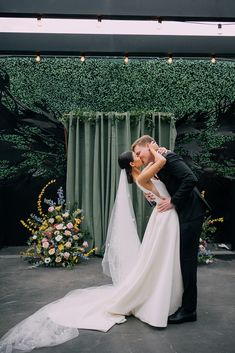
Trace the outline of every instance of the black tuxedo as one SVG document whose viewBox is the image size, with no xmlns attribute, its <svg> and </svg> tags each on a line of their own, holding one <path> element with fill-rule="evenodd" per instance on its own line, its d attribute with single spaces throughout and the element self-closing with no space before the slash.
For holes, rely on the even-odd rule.
<svg viewBox="0 0 235 353">
<path fill-rule="evenodd" d="M 196 310 L 197 298 L 197 280 L 196 276 L 197 270 L 197 265 L 198 247 L 201 228 L 204 218 L 207 205 L 195 186 L 198 180 L 191 170 L 185 163 L 182 158 L 172 152 L 167 152 L 164 156 L 167 161 L 165 165 L 158 174 L 159 179 L 164 182 L 171 197 L 171 202 L 174 205 L 179 217 L 180 229 L 180 257 L 184 288 L 184 292 L 182 301 L 182 305 L 186 311 L 192 311 Z"/>
</svg>

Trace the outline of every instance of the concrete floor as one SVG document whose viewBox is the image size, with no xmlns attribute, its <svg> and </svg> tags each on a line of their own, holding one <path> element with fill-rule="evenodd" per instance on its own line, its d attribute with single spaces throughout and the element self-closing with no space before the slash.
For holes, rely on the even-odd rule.
<svg viewBox="0 0 235 353">
<path fill-rule="evenodd" d="M 79 337 L 61 345 L 51 348 L 43 348 L 35 350 L 36 353 L 133 353 L 235 353 L 235 258 L 230 256 L 228 258 L 218 259 L 212 264 L 199 266 L 198 273 L 198 321 L 193 323 L 186 323 L 178 325 L 170 325 L 165 329 L 157 329 L 141 322 L 133 317 L 128 318 L 126 323 L 114 326 L 107 334 L 95 331 L 81 330 Z M 60 269 L 32 268 L 17 255 L 21 249 L 15 248 L 5 248 L 0 251 L 0 337 L 14 325 L 28 316 L 44 305 L 63 296 L 69 291 L 76 288 L 82 288 L 110 283 L 110 279 L 103 275 L 101 269 L 101 258 L 95 257 L 79 265 L 72 270 Z"/>
</svg>

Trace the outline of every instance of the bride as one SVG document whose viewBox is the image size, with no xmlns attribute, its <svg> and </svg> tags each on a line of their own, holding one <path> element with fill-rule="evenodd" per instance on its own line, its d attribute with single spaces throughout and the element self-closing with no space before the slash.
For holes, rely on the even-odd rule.
<svg viewBox="0 0 235 353">
<path fill-rule="evenodd" d="M 152 212 L 141 244 L 136 229 L 134 213 L 127 184 L 134 181 L 144 193 L 150 192 L 156 203 L 161 199 L 169 195 L 163 183 L 154 176 L 162 168 L 166 161 L 164 157 L 155 151 L 153 142 L 148 146 L 155 161 L 141 171 L 142 163 L 135 153 L 130 151 L 122 153 L 119 157 L 119 165 L 122 169 L 117 193 L 109 224 L 104 257 L 102 263 L 104 273 L 112 277 L 113 284 L 90 288 L 73 290 L 64 297 L 45 306 L 18 324 L 6 333 L 0 341 L 0 352 L 10 353 L 15 349 L 26 351 L 30 351 L 35 348 L 58 345 L 78 336 L 78 329 L 98 330 L 106 332 L 114 325 L 126 322 L 126 317 L 132 315 L 144 322 L 156 327 L 166 327 L 168 316 L 176 311 L 181 304 L 182 292 L 182 282 L 179 255 L 179 228 L 177 212 L 173 209 L 160 213 L 155 206 Z"/>
</svg>

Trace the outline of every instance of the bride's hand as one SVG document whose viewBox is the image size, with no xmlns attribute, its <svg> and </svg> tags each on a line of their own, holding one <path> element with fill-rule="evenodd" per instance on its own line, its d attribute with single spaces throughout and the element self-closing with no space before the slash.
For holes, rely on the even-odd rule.
<svg viewBox="0 0 235 353">
<path fill-rule="evenodd" d="M 152 154 L 155 154 L 157 151 L 158 147 L 155 141 L 150 142 L 152 143 L 147 144 L 147 146 Z"/>
</svg>

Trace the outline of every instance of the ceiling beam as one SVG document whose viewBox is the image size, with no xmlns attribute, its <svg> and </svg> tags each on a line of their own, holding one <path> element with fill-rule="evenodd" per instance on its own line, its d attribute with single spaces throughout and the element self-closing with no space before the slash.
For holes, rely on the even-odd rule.
<svg viewBox="0 0 235 353">
<path fill-rule="evenodd" d="M 183 36 L 161 35 L 156 36 L 152 35 L 147 36 L 141 35 L 106 35 L 78 34 L 45 34 L 23 33 L 0 33 L 0 55 L 34 55 L 37 51 L 44 55 L 78 56 L 82 54 L 89 56 L 122 56 L 126 54 L 130 56 L 149 57 L 164 57 L 171 53 L 173 56 L 188 57 L 208 57 L 212 55 L 223 58 L 234 58 L 235 54 L 234 37 Z"/>
<path fill-rule="evenodd" d="M 230 0 L 223 1 L 219 0 L 177 0 L 179 1 L 169 0 L 160 1 L 152 0 L 95 0 L 89 1 L 65 0 L 42 0 L 38 1 L 26 0 L 0 0 L 0 17 L 35 17 L 42 16 L 46 18 L 96 18 L 138 20 L 151 20 L 160 18 L 163 20 L 182 20 L 225 21 L 235 21 L 235 0 Z"/>
</svg>

